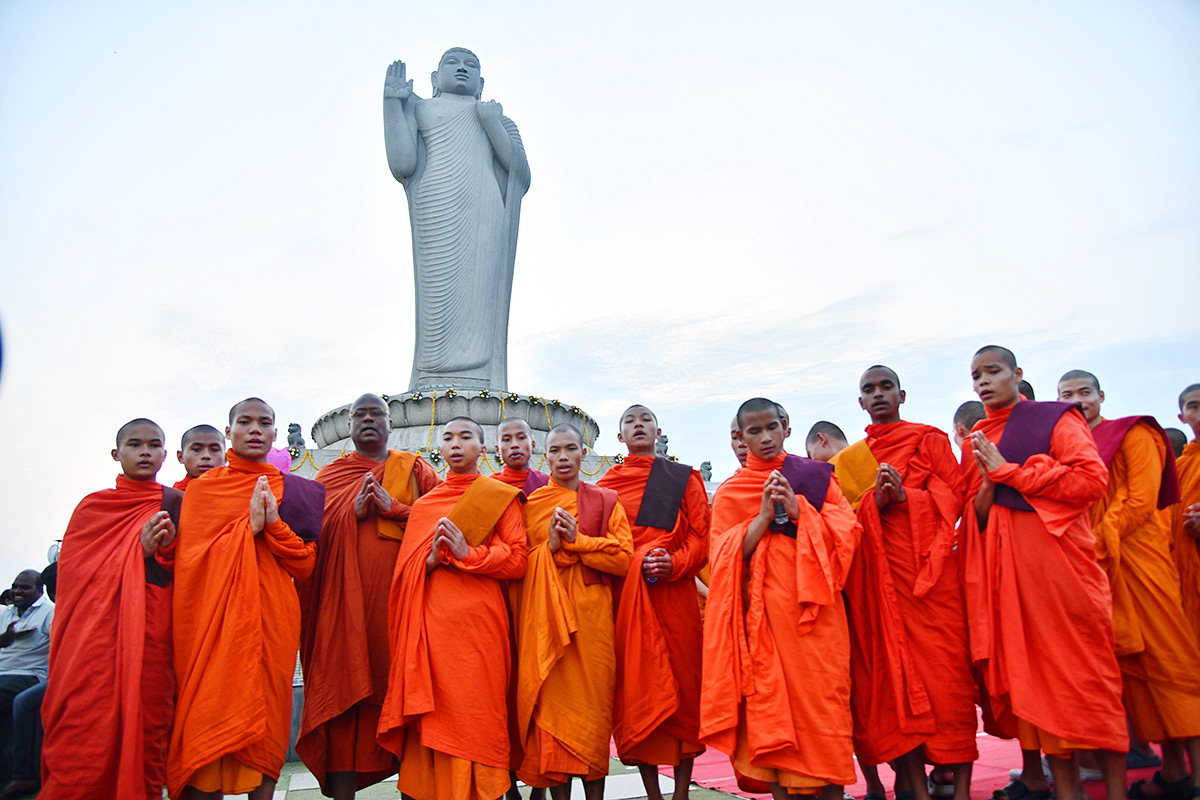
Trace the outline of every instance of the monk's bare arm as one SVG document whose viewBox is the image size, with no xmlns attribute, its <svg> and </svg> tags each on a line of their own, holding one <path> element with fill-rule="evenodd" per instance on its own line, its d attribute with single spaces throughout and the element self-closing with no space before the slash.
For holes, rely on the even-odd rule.
<svg viewBox="0 0 1200 800">
<path fill-rule="evenodd" d="M 1124 538 L 1142 526 L 1157 509 L 1159 487 L 1167 453 L 1161 437 L 1144 422 L 1139 422 L 1127 434 L 1114 464 L 1124 473 L 1124 478 L 1098 527 L 1102 531 L 1111 531 Z"/>
<path fill-rule="evenodd" d="M 1104 495 L 1108 479 L 1108 469 L 1100 458 L 1090 430 L 1080 413 L 1068 412 L 1059 420 L 1052 433 L 1049 455 L 1034 455 L 1022 465 L 1007 463 L 989 472 L 993 481 L 1009 485 L 1027 497 L 1043 496 L 1063 502 L 1090 505 Z"/>
<path fill-rule="evenodd" d="M 450 563 L 462 571 L 502 579 L 516 579 L 524 576 L 528 557 L 527 537 L 519 504 L 514 500 L 500 517 L 491 536 L 478 546 L 469 548 L 468 553 L 461 560 L 450 556 Z"/>
<path fill-rule="evenodd" d="M 389 167 L 396 180 L 403 181 L 412 176 L 417 169 L 417 125 L 415 115 L 415 104 L 421 100 L 412 94 L 412 81 L 405 78 L 405 66 L 401 60 L 391 64 L 386 72 L 383 103 L 385 148 Z"/>
<path fill-rule="evenodd" d="M 631 529 L 623 508 L 618 502 L 609 516 L 607 536 L 601 537 L 596 536 L 576 535 L 574 542 L 562 541 L 562 550 L 577 553 L 581 562 L 588 567 L 600 571 L 623 576 L 628 572 L 633 553 L 633 542 Z"/>
</svg>

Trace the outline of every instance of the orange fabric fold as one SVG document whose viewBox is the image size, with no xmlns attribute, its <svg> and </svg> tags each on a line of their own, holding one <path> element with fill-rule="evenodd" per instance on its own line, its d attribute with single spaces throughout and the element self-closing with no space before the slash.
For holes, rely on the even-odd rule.
<svg viewBox="0 0 1200 800">
<path fill-rule="evenodd" d="M 699 715 L 703 630 L 694 579 L 707 563 L 710 512 L 706 491 L 698 472 L 692 471 L 673 529 L 668 530 L 630 523 L 635 550 L 625 579 L 615 588 L 619 601 L 616 623 L 616 648 L 618 671 L 613 733 L 619 757 L 627 763 L 672 764 L 705 751 L 699 736 Z M 631 454 L 603 475 L 596 485 L 616 491 L 629 520 L 637 518 L 655 458 Z M 651 585 L 642 577 L 641 566 L 648 552 L 661 546 L 672 557 L 672 575 Z M 661 760 L 665 751 L 672 754 L 668 761 Z M 670 746 L 670 739 L 679 742 L 677 747 Z"/>
<path fill-rule="evenodd" d="M 143 525 L 163 507 L 164 492 L 178 493 L 152 481 L 137 481 L 120 475 L 114 488 L 87 495 L 76 508 L 64 535 L 59 563 L 59 590 L 51 633 L 50 680 L 43 703 L 42 797 L 84 799 L 104 796 L 162 798 L 167 740 L 174 703 L 174 672 L 171 660 L 171 586 L 148 585 L 146 558 L 139 539 Z"/>
<path fill-rule="evenodd" d="M 529 565 L 521 586 L 521 600 L 517 619 L 518 667 L 517 694 L 518 731 L 525 754 L 517 775 L 530 786 L 553 786 L 573 775 L 593 780 L 608 774 L 608 744 L 612 729 L 613 692 L 616 672 L 612 589 L 606 582 L 586 583 L 582 566 L 617 576 L 627 571 L 633 548 L 628 522 L 622 508 L 615 502 L 603 530 L 591 530 L 579 511 L 579 495 L 553 481 L 533 493 L 523 512 L 529 547 Z M 559 506 L 577 519 L 580 526 L 574 543 L 563 541 L 557 554 L 549 550 L 548 533 L 551 516 Z M 583 491 L 604 492 L 588 485 Z"/>
<path fill-rule="evenodd" d="M 1183 454 L 1175 461 L 1180 483 L 1181 502 L 1161 512 L 1169 516 L 1172 536 L 1172 553 L 1179 573 L 1183 608 L 1195 639 L 1200 643 L 1200 542 L 1183 528 L 1183 516 L 1189 506 L 1200 502 L 1200 443 L 1194 440 L 1185 446 Z"/>
<path fill-rule="evenodd" d="M 488 480 L 473 482 L 446 516 L 461 530 L 469 545 L 473 547 L 481 543 L 495 527 L 498 520 L 513 501 L 523 497 L 522 491 L 502 481 Z"/>
<path fill-rule="evenodd" d="M 1128 746 L 1119 670 L 1113 653 L 1112 600 L 1107 577 L 1096 559 L 1088 508 L 1104 494 L 1108 474 L 1082 415 L 1074 411 L 1064 414 L 1053 429 L 1049 453 L 1031 456 L 1023 465 L 1005 464 L 991 473 L 994 479 L 1018 490 L 1034 509 L 1033 513 L 992 504 L 982 530 L 972 503 L 983 482 L 977 469 L 965 470 L 975 459 L 968 442 L 962 455 L 968 491 L 960 534 L 972 658 L 983 677 L 995 733 L 1010 738 L 1018 736 L 1018 718 L 1062 739 L 1123 753 Z M 998 443 L 1013 407 L 986 410 L 987 416 L 973 428 Z M 1052 658 L 1048 653 L 1087 653 L 1087 658 Z"/>
<path fill-rule="evenodd" d="M 200 768 L 227 756 L 268 778 L 277 779 L 285 756 L 290 729 L 292 682 L 299 643 L 300 609 L 293 579 L 307 579 L 315 563 L 316 542 L 303 542 L 285 522 L 269 523 L 259 535 L 252 533 L 248 515 L 249 500 L 260 476 L 266 476 L 277 500 L 283 502 L 284 477 L 274 465 L 248 461 L 229 450 L 227 465 L 210 470 L 203 479 L 192 482 L 185 491 L 176 559 L 176 591 L 173 609 L 177 704 L 167 766 L 167 782 L 171 796 L 178 796 Z"/>
<path fill-rule="evenodd" d="M 856 755 L 867 763 L 882 763 L 924 744 L 926 757 L 938 764 L 963 763 L 977 758 L 973 679 L 970 670 L 965 609 L 954 546 L 955 526 L 963 507 L 965 486 L 945 433 L 934 427 L 902 422 L 869 425 L 864 445 L 872 455 L 862 460 L 853 479 L 857 485 L 871 483 L 856 511 L 864 536 L 845 588 L 851 624 L 851 666 L 853 675 Z M 906 496 L 905 503 L 892 503 L 882 515 L 875 500 L 874 467 L 869 477 L 861 470 L 870 463 L 891 465 L 901 473 Z M 844 463 L 835 470 L 839 480 L 852 465 Z"/>
<path fill-rule="evenodd" d="M 1200 651 L 1183 611 L 1178 570 L 1172 557 L 1169 519 L 1156 508 L 1168 452 L 1160 433 L 1145 421 L 1136 423 L 1127 433 L 1109 467 L 1109 480 L 1105 495 L 1090 508 L 1097 554 L 1109 577 L 1113 594 L 1113 620 L 1118 663 L 1123 675 L 1128 713 L 1140 737 L 1149 741 L 1184 738 L 1200 735 Z M 1129 695 L 1135 695 L 1141 702 L 1131 704 Z"/>
<path fill-rule="evenodd" d="M 383 702 L 377 738 L 381 746 L 401 757 L 400 791 L 421 800 L 434 797 L 429 788 L 438 786 L 439 775 L 426 773 L 422 764 L 435 771 L 440 763 L 458 775 L 458 763 L 488 766 L 507 774 L 509 754 L 507 694 L 511 661 L 509 619 L 500 581 L 523 576 L 528 558 L 519 502 L 510 502 L 491 532 L 460 561 L 444 553 L 438 566 L 427 574 L 426 565 L 438 520 L 448 515 L 471 485 L 479 480 L 504 485 L 477 475 L 448 474 L 443 483 L 414 502 L 396 565 L 389 597 L 388 624 L 391 653 L 387 694 Z M 411 766 L 405 762 L 406 739 L 419 755 Z M 471 775 L 492 773 L 467 771 L 469 783 Z M 443 775 L 447 786 L 452 776 Z M 463 649 L 464 640 L 473 644 Z"/>
<path fill-rule="evenodd" d="M 325 508 L 315 567 L 309 580 L 299 584 L 302 611 L 301 650 L 305 700 L 296 751 L 323 788 L 336 728 L 358 729 L 356 707 L 362 704 L 374 709 L 366 713 L 376 720 L 387 688 L 389 653 L 387 618 L 388 599 L 403 528 L 415 498 L 438 484 L 439 479 L 433 468 L 410 453 L 391 451 L 383 462 L 350 452 L 320 469 L 316 479 L 326 486 Z M 375 744 L 375 726 L 371 726 L 369 737 L 352 751 L 348 765 L 343 758 L 337 771 L 360 772 L 358 789 L 379 781 L 394 772 L 393 755 Z M 360 520 L 355 515 L 355 501 L 369 472 L 393 498 L 393 507 L 382 515 L 373 510 Z M 361 754 L 366 769 L 355 769 L 354 753 Z M 380 536 L 384 524 L 394 527 L 391 536 Z M 345 714 L 352 719 L 339 722 Z"/>
<path fill-rule="evenodd" d="M 769 462 L 750 455 L 746 466 L 721 486 L 714 497 L 711 579 L 706 615 L 700 731 L 702 741 L 730 755 L 741 774 L 803 788 L 854 783 L 848 630 L 841 592 L 861 530 L 834 478 L 819 513 L 801 496 L 796 538 L 773 532 L 764 533 L 748 563 L 742 557 L 742 539 L 759 511 L 764 481 L 783 461 L 783 456 Z"/>
</svg>

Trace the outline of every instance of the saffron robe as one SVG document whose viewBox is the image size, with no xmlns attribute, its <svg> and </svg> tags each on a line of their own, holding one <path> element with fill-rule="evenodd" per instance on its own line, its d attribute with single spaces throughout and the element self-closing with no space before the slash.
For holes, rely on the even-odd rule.
<svg viewBox="0 0 1200 800">
<path fill-rule="evenodd" d="M 186 476 L 172 485 L 172 488 L 176 489 L 182 492 L 185 491 L 188 485 L 193 480 L 190 476 Z"/>
<path fill-rule="evenodd" d="M 518 663 L 516 702 L 519 734 L 524 754 L 517 776 L 529 786 L 548 787 L 564 783 L 574 775 L 592 781 L 607 775 L 616 676 L 612 576 L 626 573 L 634 550 L 629 524 L 614 492 L 583 483 L 574 492 L 553 481 L 533 493 L 523 511 L 529 549 L 528 570 L 520 584 L 521 600 L 516 612 Z M 551 553 L 548 542 L 550 519 L 558 506 L 578 520 L 575 542 L 562 541 L 559 551 Z"/>
<path fill-rule="evenodd" d="M 1176 461 L 1176 465 L 1180 487 L 1181 501 L 1169 510 L 1173 541 L 1172 552 L 1179 573 L 1183 607 L 1195 640 L 1200 643 L 1200 540 L 1184 529 L 1184 515 L 1190 505 L 1200 503 L 1200 442 L 1194 440 L 1186 445 L 1182 454 Z"/>
<path fill-rule="evenodd" d="M 119 475 L 115 487 L 90 494 L 77 505 L 62 540 L 55 618 L 51 630 L 49 666 L 51 677 L 42 706 L 44 730 L 41 797 L 86 800 L 98 797 L 144 798 L 161 800 L 168 738 L 174 703 L 174 671 L 171 656 L 171 593 L 174 547 L 160 548 L 147 559 L 140 540 L 142 528 L 158 511 L 167 510 L 177 524 L 182 493 L 154 482 L 136 480 Z"/>
<path fill-rule="evenodd" d="M 247 461 L 230 449 L 226 466 L 217 467 L 190 483 L 184 497 L 176 559 L 176 589 L 173 610 L 177 705 L 167 765 L 168 790 L 174 798 L 189 784 L 203 791 L 246 792 L 261 784 L 264 777 L 277 780 L 284 761 L 290 730 L 292 684 L 299 642 L 300 610 L 293 579 L 305 580 L 315 565 L 316 542 L 303 540 L 284 519 L 287 505 L 316 503 L 295 511 L 320 518 L 323 488 L 311 481 L 317 491 L 289 498 L 283 474 L 270 463 Z M 254 487 L 261 476 L 267 476 L 282 517 L 255 535 L 251 529 L 248 510 Z"/>
<path fill-rule="evenodd" d="M 534 469 L 518 470 L 505 465 L 499 473 L 494 473 L 491 477 L 523 491 L 527 497 L 532 495 L 533 491 L 546 485 L 550 479 L 547 474 Z"/>
<path fill-rule="evenodd" d="M 375 744 L 379 713 L 386 691 L 390 658 L 387 621 L 388 599 L 402 532 L 414 501 L 441 482 L 433 467 L 414 454 L 391 451 L 381 462 L 350 452 L 322 468 L 315 478 L 326 487 L 324 515 L 315 568 L 309 580 L 299 584 L 302 611 L 301 650 L 305 700 L 296 751 L 325 791 L 327 772 L 357 772 L 358 790 L 380 781 L 397 771 L 394 755 Z M 373 503 L 362 520 L 356 517 L 354 505 L 369 472 L 392 498 L 392 508 L 377 514 Z"/>
<path fill-rule="evenodd" d="M 1111 581 L 1116 652 L 1123 679 L 1125 704 L 1136 731 L 1143 740 L 1158 742 L 1200 735 L 1200 651 L 1183 611 L 1178 571 L 1171 555 L 1170 521 L 1157 507 L 1166 465 L 1174 466 L 1160 429 L 1144 420 L 1129 428 L 1109 464 L 1109 480 L 1105 495 L 1091 507 L 1091 520 L 1096 542 L 1096 552 Z"/>
<path fill-rule="evenodd" d="M 832 461 L 840 485 L 866 487 L 850 501 L 864 534 L 845 587 L 850 623 L 856 754 L 865 764 L 881 764 L 923 745 L 927 759 L 936 764 L 966 763 L 979 757 L 976 745 L 975 683 L 971 674 L 965 605 L 954 543 L 966 492 L 961 470 L 944 432 L 927 425 L 902 421 L 866 426 L 867 439 L 840 451 Z M 900 472 L 906 496 L 905 503 L 892 502 L 882 515 L 874 498 L 878 464 L 887 463 Z M 870 459 L 855 467 L 854 454 L 864 448 Z"/>
<path fill-rule="evenodd" d="M 694 579 L 707 562 L 710 515 L 707 494 L 699 473 L 679 463 L 666 467 L 687 472 L 686 485 L 670 528 L 636 522 L 646 498 L 647 483 L 658 459 L 653 456 L 631 454 L 601 477 L 596 485 L 615 490 L 632 524 L 634 551 L 628 572 L 617 588 L 620 601 L 616 623 L 618 672 L 613 734 L 621 761 L 632 764 L 676 765 L 705 751 L 699 736 L 699 717 L 703 627 Z M 673 560 L 670 576 L 651 585 L 642 576 L 642 564 L 648 552 L 663 547 Z"/>
<path fill-rule="evenodd" d="M 445 482 L 414 502 L 394 573 L 389 600 L 388 625 L 392 650 L 387 693 L 381 710 L 378 743 L 401 758 L 399 791 L 420 800 L 459 798 L 494 800 L 510 787 L 507 695 L 511 660 L 509 620 L 500 581 L 522 577 L 526 569 L 527 549 L 518 492 L 488 499 L 503 508 L 489 534 L 460 561 L 443 550 L 439 566 L 427 573 L 426 564 L 438 521 L 448 515 L 475 481 L 484 480 L 509 493 L 509 487 L 482 476 L 447 473 Z"/>
<path fill-rule="evenodd" d="M 819 509 L 798 493 L 799 518 L 795 522 L 795 539 L 782 532 L 765 532 L 748 562 L 742 558 L 742 540 L 760 508 L 763 486 L 772 470 L 782 468 L 785 455 L 767 462 L 750 453 L 746 466 L 720 486 L 713 500 L 712 521 L 711 581 L 705 619 L 700 722 L 701 741 L 730 755 L 739 774 L 809 792 L 827 784 L 855 783 L 850 702 L 849 642 L 845 608 L 841 592 L 862 531 L 834 478 L 829 479 Z"/>
<path fill-rule="evenodd" d="M 1026 512 L 996 503 L 990 507 L 985 528 L 980 528 L 973 502 L 983 483 L 979 471 L 965 469 L 975 459 L 968 439 L 964 443 L 963 464 L 969 485 L 960 534 L 972 658 L 984 680 L 987 704 L 996 734 L 1012 739 L 1021 733 L 1018 721 L 1078 746 L 1126 752 L 1128 745 L 1120 675 L 1113 652 L 1112 599 L 1107 577 L 1096 559 L 1088 508 L 1104 494 L 1108 475 L 1083 416 L 1072 408 L 1061 415 L 1050 431 L 1048 452 L 1031 454 L 1022 464 L 1006 463 L 991 473 L 994 482 L 1013 488 L 1035 510 Z M 986 417 L 973 426 L 995 444 L 1000 441 L 1015 405 L 1001 409 L 986 408 Z M 1080 654 L 1070 659 L 1055 656 L 1063 653 Z"/>
</svg>

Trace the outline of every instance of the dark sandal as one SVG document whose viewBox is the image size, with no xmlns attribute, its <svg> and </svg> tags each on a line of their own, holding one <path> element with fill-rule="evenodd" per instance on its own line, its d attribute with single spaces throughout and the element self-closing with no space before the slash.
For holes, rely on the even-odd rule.
<svg viewBox="0 0 1200 800">
<path fill-rule="evenodd" d="M 1051 796 L 1051 789 L 1033 791 L 1020 780 L 1014 780 L 1003 789 L 993 791 L 993 800 L 1049 800 Z"/>
<path fill-rule="evenodd" d="M 1174 782 L 1169 782 L 1163 779 L 1160 771 L 1155 771 L 1151 779 L 1135 781 L 1128 790 L 1128 797 L 1132 800 L 1188 800 L 1193 796 L 1189 775 Z M 1154 793 L 1147 793 L 1145 790 L 1148 784 L 1154 784 L 1159 790 Z"/>
</svg>

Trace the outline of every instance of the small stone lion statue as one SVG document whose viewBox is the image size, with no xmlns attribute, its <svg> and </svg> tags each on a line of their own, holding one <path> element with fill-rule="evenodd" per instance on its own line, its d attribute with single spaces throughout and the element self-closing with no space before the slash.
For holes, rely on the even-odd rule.
<svg viewBox="0 0 1200 800">
<path fill-rule="evenodd" d="M 302 434 L 302 430 L 300 425 L 296 423 L 290 423 L 288 426 L 287 445 L 290 447 L 296 447 L 302 449 L 306 448 L 305 440 Z"/>
</svg>

